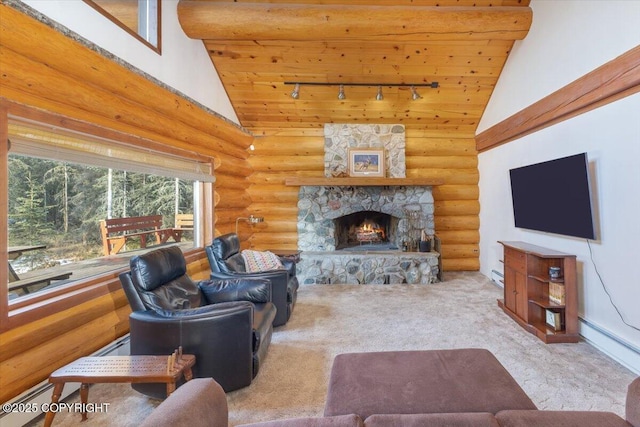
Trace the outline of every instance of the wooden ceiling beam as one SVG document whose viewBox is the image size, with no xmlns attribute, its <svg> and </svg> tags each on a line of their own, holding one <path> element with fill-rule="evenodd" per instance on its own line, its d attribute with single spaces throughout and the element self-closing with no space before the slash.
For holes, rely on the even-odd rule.
<svg viewBox="0 0 640 427">
<path fill-rule="evenodd" d="M 395 41 L 426 40 L 521 40 L 527 35 L 532 21 L 532 11 L 530 7 L 458 7 L 350 5 L 259 3 L 180 0 L 178 7 L 178 17 L 184 31 L 190 38 L 206 40 L 295 40 L 299 41 L 320 40 L 391 40 Z"/>
</svg>

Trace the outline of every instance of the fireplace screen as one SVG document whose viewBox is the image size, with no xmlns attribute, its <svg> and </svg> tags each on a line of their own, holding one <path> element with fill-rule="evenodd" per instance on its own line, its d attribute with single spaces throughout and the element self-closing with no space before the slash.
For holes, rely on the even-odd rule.
<svg viewBox="0 0 640 427">
<path fill-rule="evenodd" d="M 351 248 L 357 248 L 364 245 L 368 245 L 365 249 L 375 245 L 376 249 L 380 248 L 397 249 L 394 243 L 399 219 L 391 215 L 379 212 L 371 211 L 361 211 L 334 219 L 335 229 L 336 250 Z"/>
</svg>

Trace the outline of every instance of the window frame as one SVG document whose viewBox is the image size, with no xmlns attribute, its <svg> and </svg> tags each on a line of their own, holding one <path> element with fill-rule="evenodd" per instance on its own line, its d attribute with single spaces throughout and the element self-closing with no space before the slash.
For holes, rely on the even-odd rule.
<svg viewBox="0 0 640 427">
<path fill-rule="evenodd" d="M 162 27 L 161 23 L 162 19 L 161 6 L 162 0 L 156 0 L 156 13 L 154 17 L 156 21 L 156 40 L 155 44 L 139 33 L 135 31 L 118 18 L 103 8 L 100 4 L 93 0 L 82 0 L 88 5 L 129 34 L 158 54 L 162 55 Z M 145 16 L 148 18 L 153 17 L 150 15 Z"/>
<path fill-rule="evenodd" d="M 27 295 L 16 300 L 8 301 L 8 268 L 0 268 L 0 333 L 24 325 L 121 289 L 118 275 L 127 269 L 126 267 L 76 281 L 62 287 Z M 11 117 L 33 121 L 109 139 L 134 146 L 140 146 L 163 153 L 199 161 L 210 162 L 212 172 L 214 168 L 214 158 L 141 138 L 133 135 L 91 124 L 19 104 L 0 98 L 0 176 L 4 186 L 8 186 L 8 167 L 9 143 L 8 122 Z M 188 264 L 202 258 L 203 250 L 202 242 L 210 241 L 213 236 L 213 224 L 209 219 L 213 218 L 214 183 L 201 182 L 199 186 L 200 205 L 194 215 L 201 218 L 198 236 L 194 236 L 194 248 L 184 252 Z M 0 223 L 3 231 L 0 235 L 0 263 L 8 266 L 8 188 L 4 187 L 0 194 Z"/>
</svg>

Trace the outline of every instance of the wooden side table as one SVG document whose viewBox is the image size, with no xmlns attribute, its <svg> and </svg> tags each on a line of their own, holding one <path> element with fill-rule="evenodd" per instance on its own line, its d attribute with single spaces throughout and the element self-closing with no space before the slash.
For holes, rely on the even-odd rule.
<svg viewBox="0 0 640 427">
<path fill-rule="evenodd" d="M 177 352 L 170 356 L 152 356 L 148 355 L 124 356 L 83 357 L 57 370 L 50 375 L 49 382 L 55 384 L 52 399 L 52 404 L 57 403 L 60 397 L 66 382 L 81 382 L 80 394 L 82 405 L 82 421 L 87 419 L 86 411 L 88 396 L 88 385 L 99 383 L 167 383 L 167 396 L 175 390 L 177 381 L 183 374 L 186 381 L 192 380 L 192 368 L 195 363 L 195 356 L 190 354 L 179 354 Z M 49 411 L 46 415 L 44 426 L 50 427 L 56 412 Z"/>
</svg>

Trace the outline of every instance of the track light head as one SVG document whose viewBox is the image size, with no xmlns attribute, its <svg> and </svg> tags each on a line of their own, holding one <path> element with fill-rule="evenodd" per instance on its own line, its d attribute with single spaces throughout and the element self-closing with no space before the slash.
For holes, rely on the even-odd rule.
<svg viewBox="0 0 640 427">
<path fill-rule="evenodd" d="M 297 99 L 299 98 L 300 84 L 298 83 L 296 83 L 294 88 L 290 95 L 292 99 Z"/>
<path fill-rule="evenodd" d="M 380 101 L 384 99 L 384 97 L 382 91 L 382 86 L 378 86 L 378 92 L 377 90 L 376 100 Z"/>
<path fill-rule="evenodd" d="M 339 88 L 338 99 L 340 100 L 344 100 L 346 97 L 344 90 L 344 85 L 342 84 L 340 84 Z"/>
<path fill-rule="evenodd" d="M 411 86 L 412 96 L 412 100 L 414 100 L 414 101 L 422 98 L 420 94 L 417 91 L 415 87 L 416 86 Z"/>
</svg>

